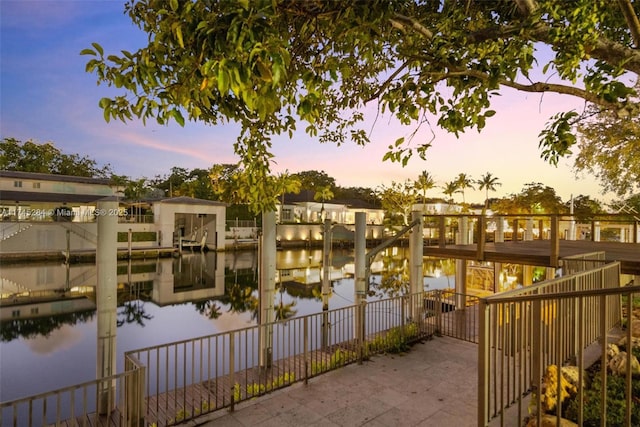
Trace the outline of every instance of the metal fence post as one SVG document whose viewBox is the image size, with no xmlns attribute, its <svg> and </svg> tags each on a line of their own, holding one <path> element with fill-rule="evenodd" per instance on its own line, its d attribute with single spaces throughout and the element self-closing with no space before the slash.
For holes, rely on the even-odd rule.
<svg viewBox="0 0 640 427">
<path fill-rule="evenodd" d="M 479 315 L 478 360 L 478 397 L 477 404 L 478 426 L 485 426 L 489 420 L 488 408 L 490 383 L 489 382 L 490 339 L 489 334 L 490 328 L 489 321 L 490 317 L 489 310 L 489 305 L 485 299 L 481 298 L 478 305 Z"/>
<path fill-rule="evenodd" d="M 309 371 L 308 367 L 309 363 L 308 356 L 309 358 L 308 351 L 309 346 L 308 335 L 308 315 L 303 318 L 303 346 L 304 368 L 304 383 L 308 385 L 308 377 Z"/>
<path fill-rule="evenodd" d="M 235 335 L 233 331 L 231 331 L 229 337 L 229 370 L 231 393 L 231 398 L 230 411 L 233 412 L 235 408 Z"/>
</svg>

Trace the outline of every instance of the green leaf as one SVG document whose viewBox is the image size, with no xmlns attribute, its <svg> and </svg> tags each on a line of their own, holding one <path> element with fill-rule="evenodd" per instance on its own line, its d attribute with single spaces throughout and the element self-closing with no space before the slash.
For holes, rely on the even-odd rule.
<svg viewBox="0 0 640 427">
<path fill-rule="evenodd" d="M 172 109 L 170 113 L 171 115 L 178 124 L 182 127 L 184 127 L 185 121 L 184 117 L 178 109 Z"/>
<path fill-rule="evenodd" d="M 395 144 L 395 147 L 397 147 L 403 144 L 405 140 L 405 138 L 403 137 L 396 139 L 394 146 Z"/>
<path fill-rule="evenodd" d="M 104 54 L 104 51 L 102 47 L 98 43 L 94 42 L 93 41 L 92 45 L 100 55 L 101 56 L 105 55 Z"/>
<path fill-rule="evenodd" d="M 178 25 L 175 30 L 177 39 L 178 39 L 178 42 L 181 48 L 184 48 L 183 36 L 182 32 L 181 27 L 182 26 Z"/>
<path fill-rule="evenodd" d="M 178 0 L 170 0 L 170 6 L 173 12 L 177 11 L 179 7 L 179 3 Z"/>
<path fill-rule="evenodd" d="M 96 52 L 93 50 L 88 48 L 84 48 L 80 53 L 80 55 L 96 55 Z"/>
</svg>

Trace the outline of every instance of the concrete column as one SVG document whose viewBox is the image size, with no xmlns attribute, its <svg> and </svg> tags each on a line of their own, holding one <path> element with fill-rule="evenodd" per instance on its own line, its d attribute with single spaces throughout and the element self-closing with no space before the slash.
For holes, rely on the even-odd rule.
<svg viewBox="0 0 640 427">
<path fill-rule="evenodd" d="M 600 240 L 600 235 L 601 225 L 599 221 L 594 221 L 593 224 L 593 234 L 592 238 L 594 242 L 599 242 Z"/>
<path fill-rule="evenodd" d="M 324 223 L 323 242 L 323 262 L 322 293 L 322 308 L 323 312 L 322 333 L 322 346 L 325 347 L 329 345 L 329 319 L 328 315 L 329 305 L 329 296 L 331 291 L 330 284 L 330 279 L 329 275 L 330 271 L 331 237 L 331 220 L 325 219 Z"/>
<path fill-rule="evenodd" d="M 419 304 L 422 297 L 415 294 L 422 293 L 424 289 L 423 260 L 423 225 L 421 212 L 415 211 L 412 214 L 412 220 L 419 220 L 418 224 L 413 227 L 410 236 L 410 259 L 409 266 L 411 302 L 410 305 L 410 315 L 413 320 L 417 322 L 419 315 Z"/>
<path fill-rule="evenodd" d="M 528 286 L 533 284 L 533 266 L 529 265 L 523 265 L 522 269 L 523 273 L 523 286 Z"/>
<path fill-rule="evenodd" d="M 355 252 L 354 256 L 355 272 L 355 283 L 354 298 L 356 309 L 354 327 L 355 328 L 354 335 L 358 344 L 359 361 L 362 361 L 362 354 L 364 339 L 364 325 L 367 283 L 366 272 L 366 214 L 358 211 L 355 215 L 355 231 L 354 240 Z"/>
<path fill-rule="evenodd" d="M 422 215 L 420 212 L 414 211 L 412 214 L 412 220 L 420 220 L 418 224 L 411 229 L 410 240 L 410 292 L 413 294 L 418 293 L 423 291 L 423 232 Z"/>
<path fill-rule="evenodd" d="M 366 214 L 363 212 L 356 212 L 355 217 L 355 226 L 354 247 L 355 251 L 354 255 L 355 273 L 355 290 L 354 301 L 358 304 L 365 300 L 366 295 L 367 285 L 365 276 L 366 264 Z"/>
<path fill-rule="evenodd" d="M 532 241 L 533 239 L 533 219 L 531 218 L 527 218 L 526 222 L 525 235 L 523 240 L 526 241 Z"/>
<path fill-rule="evenodd" d="M 455 288 L 456 294 L 456 309 L 466 309 L 467 279 L 467 261 L 458 259 L 456 261 Z"/>
<path fill-rule="evenodd" d="M 118 205 L 117 201 L 108 198 L 97 202 L 97 233 L 96 266 L 97 281 L 96 292 L 97 318 L 97 363 L 96 378 L 99 379 L 116 374 L 116 345 L 117 293 L 117 213 Z M 107 414 L 115 410 L 116 400 L 116 381 L 102 382 L 98 388 L 98 413 Z"/>
<path fill-rule="evenodd" d="M 259 242 L 260 246 L 259 253 L 260 257 L 259 262 L 260 267 L 259 278 L 259 301 L 260 311 L 259 315 L 260 333 L 260 354 L 259 363 L 261 367 L 270 367 L 272 363 L 273 335 L 274 307 L 275 287 L 276 265 L 276 227 L 275 212 L 266 212 L 262 214 L 262 226 L 263 232 Z"/>
<path fill-rule="evenodd" d="M 504 242 L 504 218 L 500 216 L 499 215 L 496 219 L 496 229 L 494 241 L 497 243 L 500 242 Z"/>
<path fill-rule="evenodd" d="M 501 280 L 502 267 L 502 263 L 496 262 L 494 262 L 494 278 L 493 293 L 497 293 L 502 291 Z"/>
<path fill-rule="evenodd" d="M 470 243 L 469 236 L 469 221 L 468 217 L 464 216 L 459 218 L 458 229 L 459 233 L 458 234 L 458 239 L 457 244 L 466 245 Z"/>
</svg>

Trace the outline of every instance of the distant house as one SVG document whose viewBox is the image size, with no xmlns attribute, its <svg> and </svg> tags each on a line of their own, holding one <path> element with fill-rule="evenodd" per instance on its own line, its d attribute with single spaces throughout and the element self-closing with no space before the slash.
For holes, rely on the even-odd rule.
<svg viewBox="0 0 640 427">
<path fill-rule="evenodd" d="M 27 172 L 0 171 L 0 236 L 1 246 L 0 255 L 36 254 L 59 257 L 63 253 L 75 253 L 95 251 L 97 244 L 97 204 L 101 199 L 122 197 L 124 188 L 113 184 L 111 180 Z M 115 213 L 118 217 L 118 249 L 170 251 L 177 246 L 223 250 L 225 246 L 226 203 L 183 197 L 143 202 L 147 212 L 143 215 L 136 214 L 129 205 L 122 202 Z"/>
<path fill-rule="evenodd" d="M 356 199 L 334 199 L 323 202 L 314 200 L 314 192 L 310 190 L 305 190 L 297 194 L 285 194 L 283 203 L 276 204 L 276 216 L 279 223 L 319 223 L 326 219 L 330 219 L 332 222 L 340 224 L 355 224 L 355 215 L 358 211 L 366 213 L 366 220 L 367 224 L 382 224 L 384 217 L 384 211 L 364 201 Z"/>
<path fill-rule="evenodd" d="M 4 220 L 33 220 L 40 221 L 52 219 L 55 209 L 64 206 L 73 211 L 73 218 L 77 221 L 93 212 L 95 208 L 95 201 L 105 197 L 123 195 L 124 187 L 115 185 L 110 179 L 95 178 L 13 171 L 0 171 L 0 211 Z"/>
</svg>

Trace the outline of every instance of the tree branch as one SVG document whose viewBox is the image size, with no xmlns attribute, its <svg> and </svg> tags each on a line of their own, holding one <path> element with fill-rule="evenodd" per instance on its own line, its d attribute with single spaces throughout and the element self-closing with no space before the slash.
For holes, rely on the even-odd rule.
<svg viewBox="0 0 640 427">
<path fill-rule="evenodd" d="M 618 111 L 621 106 L 617 103 L 605 101 L 594 94 L 577 87 L 543 82 L 537 82 L 527 85 L 505 79 L 498 79 L 498 83 L 503 86 L 510 87 L 520 91 L 537 93 L 552 92 L 569 95 L 581 98 L 587 101 L 613 111 Z M 440 81 L 448 78 L 468 76 L 476 78 L 484 81 L 489 80 L 489 76 L 481 71 L 473 70 L 462 70 L 446 73 L 436 74 L 436 80 Z"/>
<path fill-rule="evenodd" d="M 433 33 L 429 29 L 425 27 L 413 18 L 409 17 L 399 14 L 395 14 L 393 19 L 390 20 L 393 25 L 400 28 L 404 28 L 405 26 L 409 26 L 428 39 L 433 39 Z"/>
<path fill-rule="evenodd" d="M 636 48 L 640 47 L 640 23 L 634 11 L 633 6 L 629 0 L 618 0 L 618 3 L 627 23 L 632 35 Z"/>
</svg>

